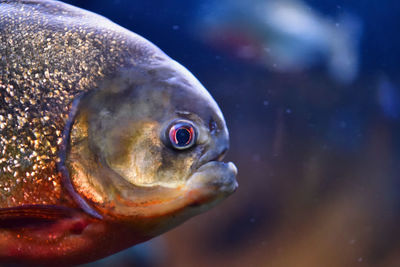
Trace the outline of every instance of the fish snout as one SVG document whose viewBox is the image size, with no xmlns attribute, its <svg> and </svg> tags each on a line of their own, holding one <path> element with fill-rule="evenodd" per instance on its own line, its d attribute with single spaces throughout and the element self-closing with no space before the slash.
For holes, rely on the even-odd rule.
<svg viewBox="0 0 400 267">
<path fill-rule="evenodd" d="M 208 203 L 215 202 L 215 200 L 222 200 L 237 190 L 238 184 L 236 180 L 236 176 L 238 172 L 237 168 L 234 163 L 230 162 L 227 163 L 222 161 L 226 154 L 229 148 L 229 138 L 227 134 L 222 133 L 213 140 L 214 142 L 210 143 L 207 152 L 202 155 L 199 160 L 192 175 L 187 179 L 187 184 L 189 191 L 196 192 L 197 198 L 196 203 Z"/>
</svg>

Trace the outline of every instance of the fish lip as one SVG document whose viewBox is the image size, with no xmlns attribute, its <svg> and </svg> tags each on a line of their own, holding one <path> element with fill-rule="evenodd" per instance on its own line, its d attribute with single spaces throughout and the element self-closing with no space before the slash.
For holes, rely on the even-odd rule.
<svg viewBox="0 0 400 267">
<path fill-rule="evenodd" d="M 212 160 L 200 166 L 197 170 L 197 171 L 201 171 L 207 168 L 212 165 L 217 164 L 219 164 L 226 165 L 229 170 L 233 172 L 235 176 L 237 175 L 238 171 L 236 165 L 232 162 L 227 162 L 227 163 L 217 160 Z"/>
<path fill-rule="evenodd" d="M 238 184 L 236 178 L 238 172 L 237 168 L 234 163 L 230 162 L 227 163 L 219 161 L 208 161 L 208 162 L 200 166 L 192 175 L 187 181 L 186 185 L 193 190 L 202 189 L 210 195 L 219 195 L 226 196 L 232 194 L 238 188 Z"/>
<path fill-rule="evenodd" d="M 208 191 L 214 191 L 215 193 L 222 192 L 230 194 L 237 190 L 238 184 L 236 178 L 238 172 L 237 168 L 234 163 L 230 162 L 221 162 L 227 153 L 229 146 L 228 142 L 224 144 L 219 145 L 217 149 L 210 150 L 203 154 L 200 158 L 195 166 L 191 176 L 189 176 L 186 182 L 189 187 L 195 185 L 198 189 L 200 186 L 204 188 L 208 188 Z M 204 177 L 201 179 L 197 178 L 200 175 Z M 196 182 L 192 181 L 196 180 Z"/>
<path fill-rule="evenodd" d="M 225 174 L 226 175 L 223 175 L 218 179 L 213 180 L 210 184 L 219 189 L 218 190 L 218 191 L 230 194 L 236 191 L 238 186 L 238 182 L 237 182 L 236 178 L 238 171 L 237 167 L 236 166 L 233 162 L 227 162 L 227 163 L 219 161 L 210 161 L 199 168 L 198 171 L 201 171 L 206 169 L 216 167 L 214 166 L 219 165 L 222 167 L 226 169 Z"/>
</svg>

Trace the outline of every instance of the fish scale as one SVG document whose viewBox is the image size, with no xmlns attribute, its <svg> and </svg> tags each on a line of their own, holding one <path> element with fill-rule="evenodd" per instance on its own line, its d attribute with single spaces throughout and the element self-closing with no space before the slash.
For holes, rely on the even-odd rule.
<svg viewBox="0 0 400 267">
<path fill-rule="evenodd" d="M 138 54 L 134 47 L 126 45 L 126 34 L 123 29 L 111 24 L 108 20 L 88 12 L 83 12 L 68 5 L 60 6 L 51 1 L 0 1 L 0 172 L 0 208 L 19 206 L 23 204 L 57 204 L 62 197 L 61 174 L 56 170 L 59 149 L 62 142 L 62 133 L 69 116 L 71 104 L 77 95 L 95 89 L 99 81 L 116 68 L 131 65 Z M 101 30 L 87 24 L 92 20 L 102 24 Z"/>
</svg>

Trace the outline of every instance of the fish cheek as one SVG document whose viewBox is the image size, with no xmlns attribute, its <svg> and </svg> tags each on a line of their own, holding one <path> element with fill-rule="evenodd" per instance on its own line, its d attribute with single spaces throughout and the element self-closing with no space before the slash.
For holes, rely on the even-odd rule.
<svg viewBox="0 0 400 267">
<path fill-rule="evenodd" d="M 155 179 L 155 175 L 161 163 L 161 155 L 162 145 L 158 133 L 158 123 L 155 121 L 142 121 L 129 123 L 122 128 L 114 130 L 109 137 L 110 141 L 105 159 L 109 167 L 130 183 L 139 186 L 151 186 L 157 183 Z"/>
<path fill-rule="evenodd" d="M 196 160 L 196 154 L 193 150 L 189 151 L 179 151 L 166 147 L 164 147 L 161 153 L 161 164 L 157 171 L 156 178 L 161 185 L 172 188 L 181 186 L 185 184 L 187 179 L 190 175 L 192 166 Z"/>
</svg>

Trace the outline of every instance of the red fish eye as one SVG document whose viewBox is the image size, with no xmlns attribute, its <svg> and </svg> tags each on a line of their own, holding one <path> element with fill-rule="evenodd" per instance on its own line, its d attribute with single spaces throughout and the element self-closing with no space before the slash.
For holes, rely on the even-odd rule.
<svg viewBox="0 0 400 267">
<path fill-rule="evenodd" d="M 169 131 L 169 139 L 173 147 L 177 149 L 186 149 L 192 146 L 193 146 L 195 139 L 195 132 L 194 127 L 190 123 L 184 122 L 179 122 L 173 125 L 172 125 Z"/>
</svg>

